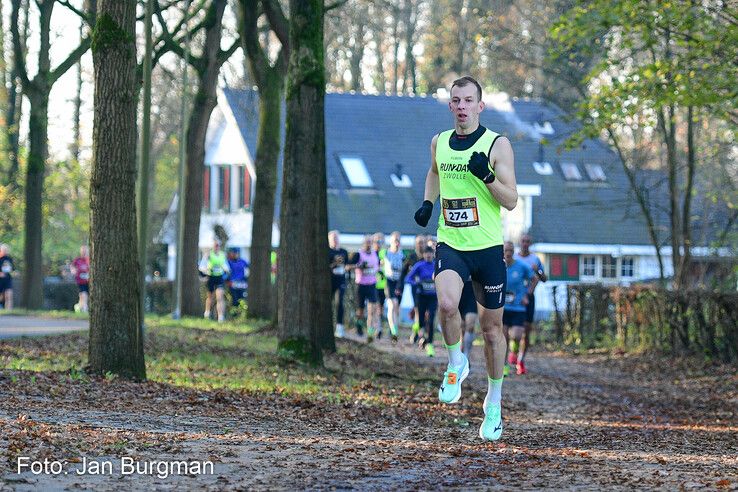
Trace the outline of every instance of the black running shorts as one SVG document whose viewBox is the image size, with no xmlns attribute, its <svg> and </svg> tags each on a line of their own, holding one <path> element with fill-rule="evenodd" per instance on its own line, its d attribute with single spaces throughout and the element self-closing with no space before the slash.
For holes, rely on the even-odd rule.
<svg viewBox="0 0 738 492">
<path fill-rule="evenodd" d="M 525 311 L 515 311 L 505 310 L 503 313 L 503 326 L 523 326 L 525 321 Z"/>
<path fill-rule="evenodd" d="M 499 245 L 475 251 L 461 251 L 453 248 L 444 243 L 438 243 L 436 252 L 435 271 L 436 276 L 444 270 L 453 270 L 464 280 L 471 278 L 474 285 L 475 297 L 482 306 L 488 309 L 495 309 L 503 307 L 505 300 L 504 294 L 506 286 L 506 267 L 503 257 L 503 246 Z"/>
<path fill-rule="evenodd" d="M 364 285 L 359 284 L 357 291 L 357 302 L 356 306 L 363 309 L 365 303 L 377 303 L 377 293 L 376 284 Z"/>
<path fill-rule="evenodd" d="M 531 324 L 534 320 L 535 310 L 535 301 L 534 294 L 528 294 L 528 303 L 526 307 L 526 317 L 525 321 Z"/>
<path fill-rule="evenodd" d="M 459 304 L 459 310 L 462 317 L 464 317 L 468 314 L 477 314 L 477 304 L 476 299 L 474 293 L 473 286 L 471 281 L 467 281 L 464 285 L 461 298 Z"/>
</svg>

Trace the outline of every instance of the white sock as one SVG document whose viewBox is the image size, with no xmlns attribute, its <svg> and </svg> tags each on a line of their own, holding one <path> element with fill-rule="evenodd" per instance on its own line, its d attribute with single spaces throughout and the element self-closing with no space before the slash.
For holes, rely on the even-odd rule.
<svg viewBox="0 0 738 492">
<path fill-rule="evenodd" d="M 493 379 L 488 377 L 488 391 L 484 403 L 484 408 L 486 408 L 490 405 L 501 405 L 501 392 L 503 380 L 504 378 L 497 379 Z"/>
<path fill-rule="evenodd" d="M 464 349 L 464 353 L 469 357 L 476 335 L 472 332 L 468 332 L 464 334 L 464 339 L 463 343 Z"/>
<path fill-rule="evenodd" d="M 449 362 L 452 366 L 457 367 L 461 367 L 464 363 L 465 357 L 461 349 L 461 340 L 453 345 L 447 345 L 448 352 L 449 358 Z"/>
</svg>

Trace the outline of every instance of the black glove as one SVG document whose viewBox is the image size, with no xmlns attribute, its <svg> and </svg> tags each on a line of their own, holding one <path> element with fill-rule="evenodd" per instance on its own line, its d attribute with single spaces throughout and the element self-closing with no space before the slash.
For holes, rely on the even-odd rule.
<svg viewBox="0 0 738 492">
<path fill-rule="evenodd" d="M 468 170 L 476 177 L 481 180 L 486 184 L 492 183 L 495 179 L 495 173 L 489 167 L 489 158 L 482 152 L 473 152 L 468 164 Z"/>
<path fill-rule="evenodd" d="M 419 209 L 415 213 L 414 218 L 417 224 L 422 227 L 426 227 L 429 221 L 432 214 L 433 208 L 433 204 L 431 201 L 425 200 Z"/>
</svg>

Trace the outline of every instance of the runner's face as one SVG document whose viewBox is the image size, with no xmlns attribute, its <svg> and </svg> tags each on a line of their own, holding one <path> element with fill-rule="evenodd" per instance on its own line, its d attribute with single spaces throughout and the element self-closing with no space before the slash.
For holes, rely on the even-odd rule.
<svg viewBox="0 0 738 492">
<path fill-rule="evenodd" d="M 514 251 L 514 247 L 510 244 L 506 243 L 503 250 L 504 252 L 504 257 L 506 262 L 511 262 L 513 258 Z"/>
<path fill-rule="evenodd" d="M 477 89 L 474 84 L 467 84 L 465 87 L 455 86 L 451 89 L 451 99 L 449 103 L 449 108 L 454 115 L 456 130 L 464 130 L 475 131 L 479 124 L 479 115 L 484 107 L 484 103 L 478 99 Z"/>
<path fill-rule="evenodd" d="M 338 235 L 334 234 L 330 234 L 328 237 L 329 241 L 329 246 L 334 249 L 337 249 L 339 246 L 339 240 Z"/>
<path fill-rule="evenodd" d="M 523 253 L 527 253 L 532 242 L 529 236 L 522 236 L 520 240 L 520 244 L 521 250 Z"/>
<path fill-rule="evenodd" d="M 423 256 L 424 256 L 424 260 L 427 262 L 432 262 L 434 256 L 432 252 L 425 252 Z"/>
</svg>

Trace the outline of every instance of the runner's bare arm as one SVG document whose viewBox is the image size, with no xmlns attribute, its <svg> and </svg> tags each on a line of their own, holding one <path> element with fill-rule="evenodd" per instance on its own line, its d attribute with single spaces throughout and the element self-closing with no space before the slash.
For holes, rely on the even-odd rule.
<svg viewBox="0 0 738 492">
<path fill-rule="evenodd" d="M 514 156 L 512 147 L 509 140 L 505 137 L 501 135 L 497 140 L 492 147 L 489 158 L 496 175 L 496 179 L 487 186 L 491 193 L 502 206 L 509 210 L 513 210 L 517 203 L 518 197 L 514 167 Z"/>
<path fill-rule="evenodd" d="M 426 177 L 425 186 L 424 199 L 434 203 L 440 193 L 440 187 L 438 171 L 435 156 L 436 146 L 438 135 L 435 135 L 432 140 L 431 147 L 431 165 Z"/>
</svg>

